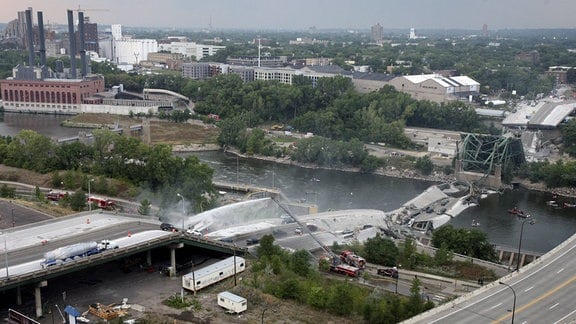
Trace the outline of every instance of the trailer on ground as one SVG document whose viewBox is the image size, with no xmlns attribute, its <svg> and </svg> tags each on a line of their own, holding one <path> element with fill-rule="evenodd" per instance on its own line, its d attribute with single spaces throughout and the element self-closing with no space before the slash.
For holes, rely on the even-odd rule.
<svg viewBox="0 0 576 324">
<path fill-rule="evenodd" d="M 195 292 L 201 289 L 244 271 L 246 264 L 244 258 L 237 256 L 232 256 L 225 259 L 182 276 L 182 285 L 184 289 L 190 290 Z"/>
<path fill-rule="evenodd" d="M 226 309 L 228 313 L 234 314 L 238 314 L 243 312 L 247 310 L 247 302 L 246 298 L 236 295 L 227 291 L 225 291 L 218 294 L 218 305 Z"/>
</svg>

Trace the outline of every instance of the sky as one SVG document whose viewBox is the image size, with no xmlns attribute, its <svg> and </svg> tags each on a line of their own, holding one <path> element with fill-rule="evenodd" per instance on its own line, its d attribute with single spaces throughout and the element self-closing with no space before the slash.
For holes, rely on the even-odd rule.
<svg viewBox="0 0 576 324">
<path fill-rule="evenodd" d="M 377 22 L 385 28 L 394 29 L 414 28 L 419 29 L 460 29 L 481 30 L 484 23 L 488 25 L 488 30 L 538 28 L 576 28 L 576 0 L 354 0 L 173 0 L 2 0 L 0 4 L 0 21 L 5 23 L 17 17 L 17 12 L 32 7 L 34 11 L 43 11 L 45 23 L 66 23 L 67 17 L 66 10 L 82 8 L 91 21 L 101 24 L 121 24 L 125 26 L 140 27 L 192 28 L 235 29 L 278 30 L 305 30 L 313 26 L 319 29 L 368 29 Z"/>
</svg>

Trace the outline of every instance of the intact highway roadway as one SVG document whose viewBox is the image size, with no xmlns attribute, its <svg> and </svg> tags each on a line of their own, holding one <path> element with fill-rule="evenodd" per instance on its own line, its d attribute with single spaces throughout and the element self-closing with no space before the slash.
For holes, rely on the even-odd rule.
<svg viewBox="0 0 576 324">
<path fill-rule="evenodd" d="M 6 276 L 5 262 L 10 268 L 33 261 L 38 261 L 38 269 L 40 265 L 40 261 L 43 257 L 44 253 L 60 247 L 81 242 L 98 241 L 105 239 L 113 240 L 142 232 L 160 229 L 157 221 L 144 218 L 128 217 L 96 212 L 83 213 L 42 222 L 5 229 L 0 236 L 0 247 L 3 251 L 6 246 L 8 253 L 3 252 L 3 260 L 0 264 L 0 279 Z"/>
<path fill-rule="evenodd" d="M 405 323 L 505 323 L 576 323 L 576 299 L 574 295 L 576 288 L 576 234 L 568 240 L 538 260 L 515 272 L 471 293 L 406 321 Z M 516 299 L 514 304 L 514 294 Z"/>
</svg>

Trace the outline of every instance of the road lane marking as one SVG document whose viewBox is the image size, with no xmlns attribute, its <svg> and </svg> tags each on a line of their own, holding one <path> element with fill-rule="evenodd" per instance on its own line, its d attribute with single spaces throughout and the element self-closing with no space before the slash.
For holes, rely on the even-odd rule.
<svg viewBox="0 0 576 324">
<path fill-rule="evenodd" d="M 524 291 L 527 292 L 533 289 L 535 287 L 533 286 L 532 286 L 528 288 Z"/>
<path fill-rule="evenodd" d="M 488 311 L 489 311 L 502 305 L 502 303 L 498 303 L 500 304 L 497 304 L 489 308 Z"/>
<path fill-rule="evenodd" d="M 559 321 L 554 322 L 554 324 L 562 323 L 566 323 L 564 321 L 575 313 L 576 313 L 576 310 L 573 311 L 559 320 Z"/>
<path fill-rule="evenodd" d="M 557 273 L 558 274 L 564 271 L 564 268 L 562 268 L 558 270 Z"/>
<path fill-rule="evenodd" d="M 557 303 L 555 304 L 548 308 L 551 310 L 559 305 L 559 303 Z"/>
<path fill-rule="evenodd" d="M 540 296 L 534 299 L 530 302 L 521 307 L 517 308 L 516 307 L 515 314 L 521 313 L 520 312 L 549 297 L 553 294 L 562 289 L 576 280 L 576 275 L 574 275 L 574 276 L 558 285 Z M 499 318 L 492 322 L 493 323 L 498 323 L 503 321 L 511 317 L 512 314 L 508 314 Z"/>
</svg>

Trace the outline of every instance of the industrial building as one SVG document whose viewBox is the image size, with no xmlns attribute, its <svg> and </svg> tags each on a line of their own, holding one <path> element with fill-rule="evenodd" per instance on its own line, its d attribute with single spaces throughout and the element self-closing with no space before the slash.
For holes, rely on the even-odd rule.
<svg viewBox="0 0 576 324">
<path fill-rule="evenodd" d="M 173 109 L 180 98 L 164 100 L 144 100 L 143 96 L 132 95 L 128 98 L 118 92 L 105 92 L 103 76 L 91 73 L 87 54 L 83 12 L 78 11 L 78 32 L 74 31 L 74 19 L 72 10 L 68 10 L 68 31 L 70 48 L 69 53 L 71 59 L 69 68 L 64 68 L 62 62 L 56 62 L 56 71 L 51 70 L 47 65 L 42 12 L 38 12 L 38 51 L 40 59 L 38 65 L 35 59 L 36 55 L 33 38 L 32 8 L 25 11 L 26 28 L 27 34 L 28 64 L 15 66 L 11 77 L 0 81 L 0 91 L 3 101 L 3 109 L 7 111 L 24 112 L 38 112 L 63 114 L 94 113 L 110 113 L 127 115 L 131 113 L 157 113 L 159 109 Z M 76 67 L 76 54 L 80 55 L 80 68 Z M 79 41 L 76 43 L 76 35 Z"/>
<path fill-rule="evenodd" d="M 394 86 L 397 91 L 408 93 L 415 99 L 420 100 L 428 100 L 439 103 L 457 100 L 470 100 L 472 96 L 479 94 L 480 88 L 480 83 L 467 76 L 463 76 L 445 77 L 438 74 L 427 74 L 423 75 L 413 75 L 401 76 L 393 79 L 388 83 Z"/>
</svg>

